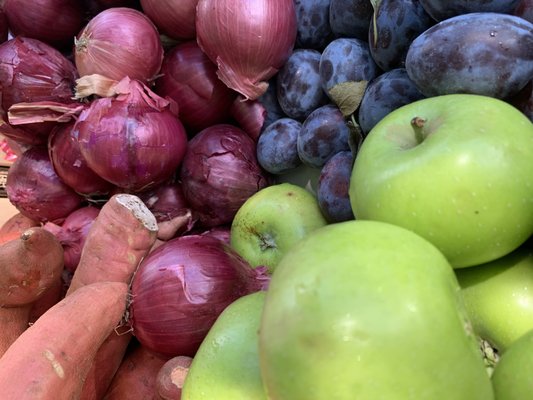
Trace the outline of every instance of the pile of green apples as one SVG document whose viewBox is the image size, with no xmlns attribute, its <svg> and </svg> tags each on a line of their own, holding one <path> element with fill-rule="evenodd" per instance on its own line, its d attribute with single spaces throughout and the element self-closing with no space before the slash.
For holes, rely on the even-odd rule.
<svg viewBox="0 0 533 400">
<path fill-rule="evenodd" d="M 355 220 L 327 224 L 310 189 L 283 182 L 260 190 L 243 204 L 231 225 L 231 245 L 253 266 L 266 265 L 272 274 L 269 290 L 240 298 L 222 313 L 197 352 L 183 388 L 182 399 L 278 399 L 297 400 L 332 399 L 451 399 L 455 400 L 526 399 L 533 391 L 533 258 L 532 247 L 528 240 L 533 235 L 533 123 L 521 112 L 502 100 L 480 95 L 452 94 L 423 99 L 399 108 L 382 119 L 366 137 L 356 156 L 348 190 Z"/>
</svg>

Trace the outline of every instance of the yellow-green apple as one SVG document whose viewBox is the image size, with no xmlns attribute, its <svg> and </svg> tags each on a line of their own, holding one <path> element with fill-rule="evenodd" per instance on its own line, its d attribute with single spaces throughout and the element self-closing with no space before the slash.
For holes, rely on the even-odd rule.
<svg viewBox="0 0 533 400">
<path fill-rule="evenodd" d="M 477 266 L 455 270 L 460 285 L 463 298 L 475 333 L 483 340 L 487 342 L 500 353 L 505 351 L 514 341 L 533 328 L 533 249 L 529 241 L 513 252 L 496 260 Z"/>
<path fill-rule="evenodd" d="M 455 268 L 473 266 L 496 259 L 513 251 L 533 234 L 533 124 L 525 115 L 504 101 L 489 97 L 469 94 L 453 94 L 422 99 L 396 109 L 381 120 L 366 137 L 356 157 L 350 183 L 350 201 L 356 218 L 384 221 L 410 229 L 432 242 L 441 250 Z"/>
<path fill-rule="evenodd" d="M 259 333 L 259 356 L 261 373 L 269 399 L 284 400 L 370 400 L 383 399 L 408 400 L 489 400 L 493 398 L 489 378 L 459 294 L 460 289 L 451 265 L 434 245 L 409 230 L 383 222 L 351 220 L 327 225 L 312 232 L 292 248 L 280 261 L 272 276 L 266 296 Z"/>
<path fill-rule="evenodd" d="M 328 224 L 319 207 L 317 198 L 312 193 L 300 186 L 288 183 L 280 183 L 263 188 L 246 200 L 238 210 L 231 224 L 230 237 L 230 243 L 233 248 L 254 267 L 259 266 L 266 266 L 271 273 L 274 269 L 280 258 L 297 242 L 315 229 Z"/>
<path fill-rule="evenodd" d="M 510 346 L 508 350 L 504 352 L 496 365 L 492 375 L 492 381 L 496 400 L 527 400 L 531 399 L 533 391 L 533 381 L 531 372 L 533 369 L 533 330 L 525 334 Z"/>
<path fill-rule="evenodd" d="M 259 291 L 239 298 L 224 309 L 215 322 L 200 346 L 194 357 L 184 383 L 181 400 L 267 400 L 260 376 L 258 349 L 258 332 L 265 295 L 265 291 Z"/>
</svg>

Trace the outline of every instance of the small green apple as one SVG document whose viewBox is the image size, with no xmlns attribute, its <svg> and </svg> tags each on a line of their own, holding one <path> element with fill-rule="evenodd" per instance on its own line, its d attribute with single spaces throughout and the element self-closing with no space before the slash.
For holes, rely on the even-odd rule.
<svg viewBox="0 0 533 400">
<path fill-rule="evenodd" d="M 219 316 L 203 341 L 194 357 L 184 383 L 181 400 L 267 400 L 260 375 L 258 349 L 258 332 L 262 310 L 264 304 L 265 292 L 260 291 L 241 297 L 229 305 Z"/>
<path fill-rule="evenodd" d="M 283 255 L 298 241 L 317 228 L 328 224 L 319 207 L 317 198 L 307 190 L 302 187 L 288 183 L 282 183 L 263 188 L 247 199 L 237 212 L 231 224 L 230 237 L 230 243 L 233 248 L 254 267 L 259 266 L 265 266 L 272 272 Z"/>
<path fill-rule="evenodd" d="M 533 391 L 533 377 L 531 371 L 533 371 L 533 331 L 530 331 L 523 336 L 511 345 L 507 351 L 505 351 L 496 365 L 491 378 L 494 390 L 496 400 L 531 400 Z"/>
<path fill-rule="evenodd" d="M 455 270 L 460 285 L 465 305 L 475 333 L 482 339 L 486 341 L 500 353 L 506 350 L 514 341 L 533 328 L 533 252 L 530 242 L 526 243 L 511 253 L 496 260 L 477 266 Z"/>
<path fill-rule="evenodd" d="M 489 378 L 459 294 L 460 289 L 451 265 L 434 245 L 409 230 L 383 222 L 353 220 L 328 225 L 312 232 L 295 246 L 283 257 L 273 274 L 266 296 L 259 333 L 259 355 L 261 374 L 269 399 L 284 400 L 390 400 L 489 400 L 493 398 Z"/>
<path fill-rule="evenodd" d="M 395 110 L 382 119 L 366 137 L 356 157 L 350 184 L 350 201 L 356 218 L 384 221 L 410 229 L 435 244 L 456 268 L 481 264 L 498 258 L 514 250 L 533 234 L 533 124 L 525 115 L 504 101 L 489 97 L 467 94 L 451 94 L 419 100 Z"/>
</svg>

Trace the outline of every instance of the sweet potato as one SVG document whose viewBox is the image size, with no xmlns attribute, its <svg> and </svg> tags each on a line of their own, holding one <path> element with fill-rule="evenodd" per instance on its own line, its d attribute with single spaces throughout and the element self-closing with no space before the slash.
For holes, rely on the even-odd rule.
<svg viewBox="0 0 533 400">
<path fill-rule="evenodd" d="M 125 399 L 132 400 L 155 400 L 155 387 L 157 374 L 168 358 L 157 355 L 148 350 L 137 342 L 132 340 L 134 346 L 128 350 L 115 375 L 103 400 L 121 400 Z"/>
<path fill-rule="evenodd" d="M 6 242 L 0 245 L 0 319 L 2 323 L 2 330 L 0 334 L 0 355 L 4 353 L 11 344 L 28 326 L 31 311 L 35 302 L 45 294 L 47 290 L 51 287 L 60 279 L 63 268 L 63 250 L 59 242 L 54 235 L 40 227 L 33 227 L 26 230 L 17 238 Z"/>
<path fill-rule="evenodd" d="M 183 386 L 188 372 L 193 359 L 187 356 L 176 356 L 167 361 L 161 368 L 158 373 L 156 379 L 156 400 L 180 400 Z"/>
<path fill-rule="evenodd" d="M 71 400 L 79 398 L 84 382 L 97 350 L 101 344 L 120 322 L 126 308 L 128 289 L 128 285 L 116 282 L 100 282 L 81 288 L 70 296 L 66 297 L 46 312 L 13 343 L 0 360 L 0 398 L 5 399 L 30 400 Z"/>
<path fill-rule="evenodd" d="M 139 263 L 152 247 L 157 237 L 157 223 L 155 218 L 138 196 L 127 194 L 116 194 L 105 203 L 89 230 L 79 262 L 66 295 L 67 297 L 83 286 L 96 282 L 103 281 L 130 283 Z M 119 366 L 131 338 L 131 333 L 118 334 L 114 331 L 104 342 L 95 357 L 92 368 L 88 375 L 81 397 L 84 400 L 100 400 L 107 390 L 111 381 Z"/>
<path fill-rule="evenodd" d="M 32 227 L 36 227 L 40 225 L 40 223 L 25 216 L 20 213 L 16 213 L 7 220 L 0 228 L 0 244 L 16 238 L 20 236 L 25 230 Z"/>
</svg>

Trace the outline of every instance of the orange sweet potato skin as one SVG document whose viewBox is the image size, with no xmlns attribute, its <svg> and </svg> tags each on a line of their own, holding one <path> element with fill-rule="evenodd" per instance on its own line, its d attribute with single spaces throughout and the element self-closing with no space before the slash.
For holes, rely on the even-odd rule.
<svg viewBox="0 0 533 400">
<path fill-rule="evenodd" d="M 85 380 L 97 350 L 101 344 L 119 323 L 126 308 L 128 287 L 125 283 L 111 282 L 100 282 L 81 288 L 70 296 L 63 299 L 44 314 L 15 341 L 0 359 L 0 398 L 5 399 L 30 400 L 75 400 L 79 398 Z"/>
<path fill-rule="evenodd" d="M 16 213 L 16 214 L 9 218 L 0 228 L 0 244 L 19 237 L 22 232 L 29 228 L 33 227 L 40 226 L 40 223 L 29 218 L 25 216 L 20 213 Z"/>
<path fill-rule="evenodd" d="M 156 399 L 155 394 L 156 378 L 159 371 L 167 360 L 167 358 L 154 354 L 136 342 L 132 342 L 135 346 L 129 349 L 115 375 L 103 400 L 121 400 L 125 399 L 132 400 L 152 400 Z"/>
<path fill-rule="evenodd" d="M 83 286 L 100 281 L 120 282 L 129 284 L 140 262 L 148 253 L 156 240 L 158 231 L 156 219 L 137 196 L 125 194 L 119 194 L 111 197 L 102 207 L 87 236 L 78 266 L 74 274 L 67 293 L 67 297 Z M 128 333 L 119 335 L 113 332 L 102 344 L 94 360 L 93 365 L 88 375 L 80 399 L 85 400 L 100 400 L 104 395 L 124 356 L 127 347 L 132 335 Z"/>
<path fill-rule="evenodd" d="M 32 227 L 25 230 L 16 237 L 0 245 L 0 357 L 8 348 L 27 328 L 29 324 L 33 307 L 39 300 L 43 298 L 56 283 L 60 281 L 63 268 L 63 250 L 55 236 L 40 227 Z"/>
</svg>

